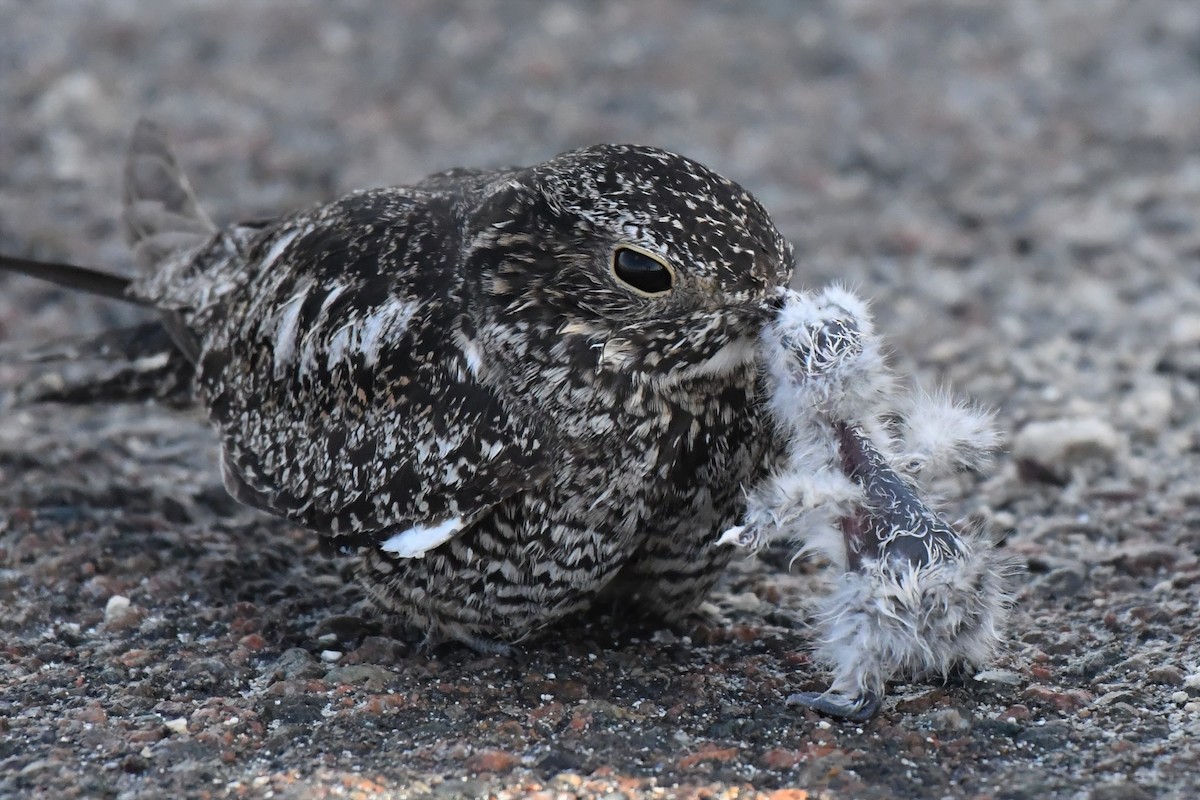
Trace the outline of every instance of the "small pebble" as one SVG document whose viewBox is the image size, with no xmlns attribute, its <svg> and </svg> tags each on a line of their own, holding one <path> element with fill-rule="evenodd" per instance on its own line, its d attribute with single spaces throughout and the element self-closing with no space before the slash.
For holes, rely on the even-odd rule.
<svg viewBox="0 0 1200 800">
<path fill-rule="evenodd" d="M 165 721 L 164 726 L 173 733 L 178 735 L 182 735 L 188 733 L 188 723 L 187 719 L 182 717 L 181 717 Z"/>
<path fill-rule="evenodd" d="M 928 714 L 929 723 L 932 729 L 940 731 L 968 731 L 972 726 L 972 722 L 956 708 L 945 708 L 933 711 Z"/>
<path fill-rule="evenodd" d="M 1071 467 L 1089 460 L 1111 461 L 1123 447 L 1123 438 L 1107 421 L 1097 418 L 1033 421 L 1018 432 L 1013 442 L 1012 452 L 1015 459 L 1033 467 L 1034 474 L 1041 472 L 1065 480 Z"/>
<path fill-rule="evenodd" d="M 361 685 L 373 691 L 381 691 L 391 677 L 391 672 L 377 665 L 357 664 L 332 668 L 323 679 L 330 683 L 340 684 Z M 335 653 L 337 658 L 327 659 L 323 652 L 322 659 L 328 661 L 334 661 L 339 660 L 342 654 L 336 651 L 325 651 L 325 653 Z"/>
<path fill-rule="evenodd" d="M 315 678 L 323 675 L 325 670 L 308 651 L 301 648 L 289 648 L 267 669 L 267 674 L 277 679 L 279 678 L 292 680 L 297 679 Z"/>
<path fill-rule="evenodd" d="M 998 716 L 999 719 L 1014 722 L 1028 720 L 1031 714 L 1029 708 L 1023 704 L 1015 704 L 1002 711 Z"/>
<path fill-rule="evenodd" d="M 336 650 L 323 650 L 320 655 L 321 660 L 328 663 L 335 663 L 343 657 L 344 653 Z"/>
<path fill-rule="evenodd" d="M 1185 685 L 1185 677 L 1183 672 L 1179 667 L 1172 665 L 1166 665 L 1152 669 L 1146 674 L 1146 678 L 1149 683 L 1161 685 L 1176 686 L 1181 686 Z"/>
<path fill-rule="evenodd" d="M 120 595 L 113 595 L 108 600 L 105 607 L 104 616 L 106 622 L 110 622 L 119 618 L 124 615 L 129 608 L 131 603 L 128 597 Z"/>
<path fill-rule="evenodd" d="M 1016 685 L 1020 683 L 1022 679 L 1018 673 L 1004 670 L 986 670 L 976 674 L 973 680 L 990 683 L 997 683 L 1011 685 Z"/>
<path fill-rule="evenodd" d="M 1152 574 L 1161 569 L 1170 571 L 1184 555 L 1180 548 L 1155 542 L 1134 542 L 1118 547 L 1105 559 L 1106 563 L 1111 563 L 1119 570 L 1131 575 L 1141 575 Z"/>
</svg>

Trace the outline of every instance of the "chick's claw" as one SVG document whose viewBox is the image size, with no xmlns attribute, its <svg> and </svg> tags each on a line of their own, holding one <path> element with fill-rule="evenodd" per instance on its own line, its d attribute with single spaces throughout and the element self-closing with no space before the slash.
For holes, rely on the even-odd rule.
<svg viewBox="0 0 1200 800">
<path fill-rule="evenodd" d="M 788 707 L 802 707 L 809 708 L 823 715 L 850 722 L 864 722 L 875 716 L 882 706 L 882 699 L 879 695 L 869 692 L 857 697 L 853 697 L 829 692 L 800 692 L 788 696 L 785 702 Z"/>
</svg>

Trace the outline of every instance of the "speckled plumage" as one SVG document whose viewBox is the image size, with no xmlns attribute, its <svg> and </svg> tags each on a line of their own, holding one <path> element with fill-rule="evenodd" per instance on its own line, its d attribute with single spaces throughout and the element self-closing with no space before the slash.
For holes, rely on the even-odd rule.
<svg viewBox="0 0 1200 800">
<path fill-rule="evenodd" d="M 777 451 L 759 395 L 754 343 L 777 290 L 792 276 L 791 249 L 751 194 L 689 159 L 649 147 L 603 145 L 571 152 L 529 169 L 447 172 L 410 187 L 370 190 L 273 222 L 175 235 L 178 219 L 201 220 L 187 190 L 171 193 L 174 163 L 153 129 L 136 133 L 130 171 L 129 226 L 148 272 L 132 293 L 163 311 L 166 325 L 196 368 L 196 392 L 220 434 L 226 484 L 237 499 L 311 528 L 336 548 L 361 554 L 364 585 L 381 606 L 434 633 L 470 641 L 515 640 L 619 586 L 645 611 L 677 616 L 703 595 L 731 554 L 715 538 L 738 517 L 744 490 L 773 464 Z M 611 265 L 620 245 L 660 255 L 675 275 L 669 292 L 648 298 L 617 279 Z"/>
<path fill-rule="evenodd" d="M 734 553 L 729 543 L 755 548 L 776 534 L 795 538 L 834 567 L 833 589 L 820 605 L 817 655 L 835 671 L 831 691 L 793 698 L 824 713 L 860 719 L 877 711 L 887 679 L 981 662 L 991 654 L 1007 598 L 1003 564 L 986 538 L 953 530 L 919 497 L 919 478 L 979 463 L 996 441 L 986 417 L 940 398 L 901 394 L 883 359 L 864 303 L 840 287 L 812 295 L 787 289 L 794 263 L 790 247 L 751 194 L 687 158 L 652 148 L 604 144 L 567 153 L 535 167 L 441 173 L 413 186 L 363 191 L 298 215 L 218 229 L 205 217 L 156 126 L 137 127 L 126 170 L 125 222 L 143 275 L 131 282 L 89 269 L 0 256 L 0 266 L 152 306 L 161 322 L 109 333 L 65 351 L 109 360 L 108 370 L 81 385 L 32 385 L 29 400 L 198 399 L 219 433 L 225 485 L 238 500 L 314 530 L 328 549 L 359 556 L 359 576 L 377 605 L 435 636 L 499 648 L 607 595 L 638 611 L 668 618 L 684 614 L 705 594 Z"/>
</svg>

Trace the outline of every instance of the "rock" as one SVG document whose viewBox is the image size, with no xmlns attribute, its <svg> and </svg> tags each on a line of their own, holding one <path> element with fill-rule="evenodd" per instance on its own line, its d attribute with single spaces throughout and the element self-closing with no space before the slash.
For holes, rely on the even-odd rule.
<svg viewBox="0 0 1200 800">
<path fill-rule="evenodd" d="M 188 733 L 188 720 L 182 716 L 165 722 L 164 725 L 168 730 L 177 735 L 182 735 Z"/>
<path fill-rule="evenodd" d="M 131 603 L 128 597 L 120 595 L 112 595 L 108 600 L 105 606 L 104 617 L 106 623 L 114 621 L 125 614 L 129 608 Z"/>
<path fill-rule="evenodd" d="M 1067 214 L 1059 221 L 1056 227 L 1057 234 L 1074 249 L 1083 254 L 1090 254 L 1110 249 L 1127 236 L 1132 228 L 1133 222 L 1131 214 L 1126 210 L 1114 207 L 1110 202 L 1098 201 L 1074 213 Z"/>
<path fill-rule="evenodd" d="M 709 744 L 702 747 L 697 751 L 683 756 L 679 758 L 677 764 L 680 769 L 688 769 L 702 762 L 710 761 L 721 762 L 726 762 L 737 758 L 739 752 L 736 747 L 720 748 L 714 745 Z"/>
<path fill-rule="evenodd" d="M 1157 366 L 1158 371 L 1180 375 L 1193 379 L 1200 377 L 1200 320 L 1193 314 L 1181 314 L 1173 321 L 1168 341 Z"/>
<path fill-rule="evenodd" d="M 1154 795 L 1136 784 L 1122 782 L 1096 787 L 1089 796 L 1089 800 L 1152 800 Z"/>
<path fill-rule="evenodd" d="M 128 668 L 144 666 L 155 658 L 154 651 L 138 648 L 127 650 L 116 659 L 123 666 Z M 124 680 L 123 676 L 117 680 Z"/>
<path fill-rule="evenodd" d="M 360 664 L 335 667 L 325 674 L 324 681 L 333 684 L 345 684 L 362 686 L 372 691 L 378 692 L 384 688 L 392 675 L 389 671 L 378 666 L 372 665 Z"/>
<path fill-rule="evenodd" d="M 895 707 L 898 712 L 907 713 L 919 713 L 929 709 L 946 698 L 945 690 L 937 687 L 933 687 L 915 692 L 898 698 Z"/>
<path fill-rule="evenodd" d="M 353 615 L 333 615 L 322 620 L 311 629 L 310 635 L 323 645 L 343 645 L 347 649 L 353 649 L 359 646 L 368 635 L 376 633 L 379 627 L 378 623 Z"/>
<path fill-rule="evenodd" d="M 964 732 L 972 728 L 972 721 L 961 713 L 957 708 L 952 707 L 934 710 L 925 716 L 933 730 L 947 732 Z"/>
<path fill-rule="evenodd" d="M 309 652 L 301 648 L 290 648 L 283 653 L 266 672 L 273 679 L 284 679 L 291 680 L 322 677 L 326 671 L 312 656 Z"/>
<path fill-rule="evenodd" d="M 1022 699 L 1036 701 L 1052 706 L 1061 712 L 1068 713 L 1076 711 L 1083 707 L 1091 704 L 1094 700 L 1093 696 L 1084 690 L 1076 689 L 1065 691 L 1060 691 L 1041 685 L 1034 685 L 1023 691 L 1021 695 Z"/>
<path fill-rule="evenodd" d="M 1015 672 L 1003 670 L 985 670 L 974 675 L 974 680 L 989 683 L 996 683 L 1010 685 L 1018 685 L 1022 680 L 1021 676 Z"/>
<path fill-rule="evenodd" d="M 227 679 L 229 670 L 225 663 L 215 658 L 202 658 L 188 665 L 184 672 L 183 677 L 190 688 L 211 691 L 223 685 Z"/>
<path fill-rule="evenodd" d="M 1150 670 L 1146 675 L 1146 681 L 1151 684 L 1171 686 L 1184 686 L 1185 682 L 1185 676 L 1183 670 L 1174 665 L 1165 665 Z"/>
<path fill-rule="evenodd" d="M 131 604 L 129 598 L 121 595 L 114 595 L 108 599 L 105 606 L 104 617 L 104 624 L 106 629 L 113 632 L 124 631 L 137 627 L 146 616 L 146 611 Z"/>
<path fill-rule="evenodd" d="M 352 652 L 353 660 L 359 663 L 390 664 L 400 661 L 411 648 L 406 642 L 386 636 L 366 636 L 360 645 Z"/>
<path fill-rule="evenodd" d="M 492 773 L 507 772 L 518 763 L 518 757 L 506 751 L 495 749 L 486 749 L 478 752 L 469 757 L 465 764 L 467 771 L 478 773 Z"/>
<path fill-rule="evenodd" d="M 1135 542 L 1119 546 L 1105 559 L 1105 563 L 1113 564 L 1118 570 L 1134 576 L 1152 574 L 1161 569 L 1169 569 L 1180 561 L 1184 554 L 1179 548 L 1154 542 Z"/>
<path fill-rule="evenodd" d="M 1080 593 L 1087 584 L 1087 571 L 1084 564 L 1077 562 L 1057 567 L 1036 579 L 1034 584 L 1039 592 L 1047 596 L 1059 598 L 1070 597 Z"/>
<path fill-rule="evenodd" d="M 1160 375 L 1143 375 L 1138 378 L 1130 393 L 1121 399 L 1118 411 L 1124 425 L 1142 434 L 1156 434 L 1169 426 L 1174 406 L 1174 400 L 1169 380 Z"/>
<path fill-rule="evenodd" d="M 811 796 L 807 790 L 801 789 L 779 789 L 769 792 L 766 796 L 768 800 L 808 800 Z"/>
<path fill-rule="evenodd" d="M 1124 438 L 1107 422 L 1098 418 L 1084 418 L 1030 422 L 1018 433 L 1013 441 L 1012 452 L 1024 478 L 1052 483 L 1066 483 L 1073 468 L 1090 461 L 1111 462 L 1124 447 Z"/>
<path fill-rule="evenodd" d="M 1028 707 L 1023 704 L 1014 704 L 998 714 L 997 719 L 1016 722 L 1024 721 L 1030 718 L 1031 713 Z"/>
<path fill-rule="evenodd" d="M 1120 704 L 1131 706 L 1138 704 L 1143 703 L 1145 698 L 1135 691 L 1125 689 L 1108 692 L 1096 699 L 1096 706 L 1106 706 Z"/>
</svg>

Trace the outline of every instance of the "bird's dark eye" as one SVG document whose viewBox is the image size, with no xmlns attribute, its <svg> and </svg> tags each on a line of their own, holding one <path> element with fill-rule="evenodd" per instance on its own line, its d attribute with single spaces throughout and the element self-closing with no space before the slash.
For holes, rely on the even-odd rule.
<svg viewBox="0 0 1200 800">
<path fill-rule="evenodd" d="M 671 288 L 674 277 L 672 270 L 660 259 L 645 252 L 628 247 L 618 247 L 613 254 L 613 273 L 619 280 L 643 295 L 657 295 L 666 292 Z"/>
</svg>

